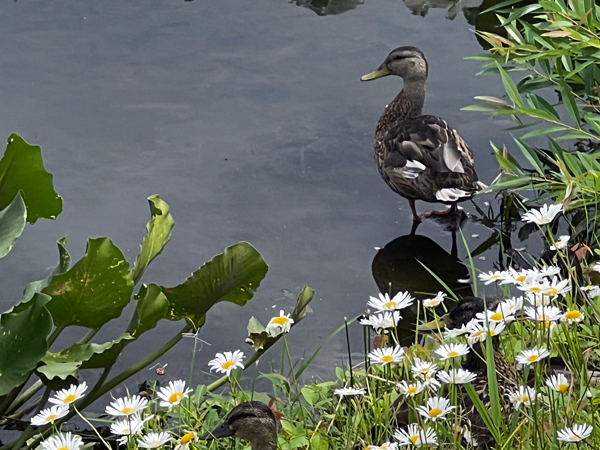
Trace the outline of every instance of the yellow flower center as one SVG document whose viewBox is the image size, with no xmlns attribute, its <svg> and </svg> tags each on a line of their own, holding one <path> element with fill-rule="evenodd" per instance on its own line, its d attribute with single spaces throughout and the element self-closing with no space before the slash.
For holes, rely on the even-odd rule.
<svg viewBox="0 0 600 450">
<path fill-rule="evenodd" d="M 69 394 L 63 399 L 63 403 L 69 403 L 73 402 L 77 398 L 75 394 Z"/>
<path fill-rule="evenodd" d="M 169 403 L 175 403 L 182 399 L 183 397 L 183 393 L 179 392 L 174 392 L 176 393 L 171 394 L 169 398 Z"/>
<path fill-rule="evenodd" d="M 549 296 L 554 296 L 558 294 L 558 289 L 557 289 L 554 287 L 548 287 L 544 293 L 544 295 Z"/>
<path fill-rule="evenodd" d="M 135 410 L 131 407 L 124 407 L 121 411 L 123 414 L 128 415 L 133 413 L 134 411 Z"/>
<path fill-rule="evenodd" d="M 235 363 L 232 361 L 225 361 L 227 362 L 223 363 L 222 367 L 223 369 L 227 369 L 234 365 Z"/>
<path fill-rule="evenodd" d="M 448 357 L 455 357 L 459 355 L 460 354 L 456 351 L 451 351 L 449 352 L 448 353 Z"/>
<path fill-rule="evenodd" d="M 437 417 L 438 416 L 442 413 L 442 410 L 438 408 L 432 408 L 429 412 L 429 416 L 433 418 Z"/>
<path fill-rule="evenodd" d="M 384 304 L 384 306 L 388 309 L 394 309 L 396 306 L 396 302 L 392 301 L 390 301 Z"/>
<path fill-rule="evenodd" d="M 414 444 L 418 441 L 419 437 L 418 435 L 414 435 L 409 437 L 409 440 Z"/>
<path fill-rule="evenodd" d="M 577 319 L 581 317 L 581 313 L 579 311 L 575 310 L 570 310 L 566 312 L 565 317 L 568 319 Z"/>
<path fill-rule="evenodd" d="M 559 384 L 557 389 L 559 393 L 563 393 L 567 391 L 568 389 L 568 384 Z"/>
<path fill-rule="evenodd" d="M 57 419 L 57 415 L 55 414 L 50 414 L 52 415 L 48 415 L 45 419 L 46 422 L 48 423 L 52 422 Z"/>
<path fill-rule="evenodd" d="M 522 401 L 520 402 L 528 402 L 530 399 L 528 395 L 527 394 L 523 394 L 525 395 L 522 395 L 520 400 Z"/>
<path fill-rule="evenodd" d="M 491 329 L 489 331 L 490 336 L 494 336 L 496 334 L 495 330 Z"/>
<path fill-rule="evenodd" d="M 393 356 L 390 355 L 386 355 L 381 358 L 382 361 L 388 363 L 393 361 Z"/>
<path fill-rule="evenodd" d="M 537 361 L 539 357 L 537 356 L 539 355 L 532 355 L 527 358 L 527 359 L 529 362 L 533 362 Z"/>
<path fill-rule="evenodd" d="M 68 450 L 68 447 L 64 446 L 62 447 L 60 447 L 55 450 Z"/>
<path fill-rule="evenodd" d="M 477 337 L 481 336 L 484 332 L 483 330 L 480 330 L 476 331 L 472 333 L 472 337 Z"/>
<path fill-rule="evenodd" d="M 417 392 L 417 387 L 413 385 L 408 388 L 406 392 L 408 393 L 406 394 L 413 394 Z"/>
<path fill-rule="evenodd" d="M 503 318 L 503 314 L 499 312 L 496 312 L 492 314 L 490 316 L 491 321 L 492 320 L 502 320 Z"/>
<path fill-rule="evenodd" d="M 180 439 L 180 443 L 182 444 L 186 444 L 190 442 L 195 436 L 196 435 L 192 432 L 188 432 Z"/>
<path fill-rule="evenodd" d="M 535 293 L 539 293 L 541 292 L 541 288 L 538 286 L 531 286 L 529 289 L 529 291 Z"/>
<path fill-rule="evenodd" d="M 524 282 L 526 279 L 526 275 L 520 275 L 516 277 L 516 281 L 520 282 Z"/>
<path fill-rule="evenodd" d="M 272 319 L 272 322 L 277 324 L 282 325 L 286 324 L 289 320 L 287 317 L 283 316 L 279 316 Z"/>
</svg>

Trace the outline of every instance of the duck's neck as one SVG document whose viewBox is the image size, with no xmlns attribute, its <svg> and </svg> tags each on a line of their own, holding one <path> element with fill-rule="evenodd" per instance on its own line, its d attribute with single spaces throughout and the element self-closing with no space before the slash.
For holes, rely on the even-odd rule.
<svg viewBox="0 0 600 450">
<path fill-rule="evenodd" d="M 399 121 L 421 115 L 425 97 L 425 80 L 420 81 L 405 81 L 403 88 L 393 101 L 388 105 L 379 120 L 376 130 L 376 136 L 382 135 Z"/>
<path fill-rule="evenodd" d="M 268 436 L 265 435 L 252 440 L 251 445 L 252 450 L 276 450 L 277 448 L 276 441 L 276 437 Z"/>
</svg>

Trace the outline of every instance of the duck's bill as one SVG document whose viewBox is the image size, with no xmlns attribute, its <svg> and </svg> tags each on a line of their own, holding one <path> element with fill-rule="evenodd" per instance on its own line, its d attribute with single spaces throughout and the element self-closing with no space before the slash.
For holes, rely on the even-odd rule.
<svg viewBox="0 0 600 450">
<path fill-rule="evenodd" d="M 201 435 L 198 439 L 203 440 L 210 440 L 217 439 L 225 437 L 234 436 L 234 431 L 230 428 L 226 422 L 219 425 L 211 431 L 205 433 Z"/>
<path fill-rule="evenodd" d="M 384 77 L 391 74 L 390 70 L 384 65 L 383 65 L 379 67 L 379 68 L 372 72 L 361 77 L 361 81 L 368 81 L 383 77 Z"/>
<path fill-rule="evenodd" d="M 449 317 L 447 313 L 445 315 L 437 319 L 423 324 L 417 327 L 417 331 L 422 332 L 433 331 L 437 331 L 447 326 L 449 322 Z"/>
</svg>

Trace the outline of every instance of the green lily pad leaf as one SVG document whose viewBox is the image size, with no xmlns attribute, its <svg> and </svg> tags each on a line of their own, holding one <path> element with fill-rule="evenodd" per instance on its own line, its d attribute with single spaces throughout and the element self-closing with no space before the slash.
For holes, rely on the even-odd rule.
<svg viewBox="0 0 600 450">
<path fill-rule="evenodd" d="M 269 336 L 265 328 L 255 317 L 251 317 L 247 326 L 248 336 L 245 341 L 247 343 L 253 346 L 255 351 L 262 350 Z"/>
<path fill-rule="evenodd" d="M 169 320 L 178 320 L 185 317 L 197 323 L 216 302 L 223 301 L 229 301 L 242 306 L 251 299 L 267 272 L 268 266 L 258 251 L 250 244 L 246 242 L 241 242 L 227 248 L 222 254 L 217 255 L 189 277 L 184 283 L 172 288 L 161 287 L 170 304 L 171 308 Z"/>
<path fill-rule="evenodd" d="M 86 344 L 77 343 L 68 348 L 58 352 L 48 352 L 42 360 L 46 365 L 37 369 L 42 372 L 50 379 L 59 376 L 64 379 L 63 375 L 75 375 L 78 369 L 101 368 L 107 367 L 113 365 L 125 345 L 134 339 L 130 334 L 124 333 L 118 338 L 112 341 L 101 344 L 90 343 Z M 72 372 L 67 373 L 67 365 L 70 364 L 73 368 Z M 55 371 L 57 371 L 57 375 L 49 376 Z"/>
<path fill-rule="evenodd" d="M 14 198 L 19 191 L 23 192 L 23 199 L 27 208 L 27 221 L 34 224 L 39 217 L 53 219 L 62 212 L 62 199 L 55 191 L 52 183 L 53 175 L 46 171 L 43 165 L 40 146 L 31 146 L 17 134 L 12 133 L 9 137 L 5 153 L 0 162 L 0 209 L 4 209 Z"/>
<path fill-rule="evenodd" d="M 169 311 L 169 302 L 159 286 L 155 284 L 150 284 L 149 286 L 145 286 L 135 298 L 139 298 L 137 302 L 136 310 L 126 331 L 136 338 L 143 333 L 155 327 L 158 321 L 166 317 Z"/>
<path fill-rule="evenodd" d="M 154 195 L 148 198 L 151 212 L 151 219 L 147 225 L 147 233 L 142 242 L 140 249 L 140 253 L 135 260 L 133 269 L 132 277 L 135 283 L 137 283 L 152 260 L 161 253 L 164 247 L 171 238 L 171 231 L 174 225 L 174 221 L 170 211 L 169 205 L 165 202 L 158 195 Z"/>
<path fill-rule="evenodd" d="M 47 337 L 52 328 L 52 318 L 46 307 L 47 302 L 51 299 L 46 295 L 38 293 L 28 302 L 27 307 L 18 312 L 5 313 L 0 316 L 0 396 L 7 394 L 15 387 L 21 385 L 35 368 L 48 350 Z"/>
<path fill-rule="evenodd" d="M 21 302 L 26 301 L 33 297 L 36 292 L 41 292 L 50 282 L 54 276 L 64 273 L 70 268 L 70 256 L 66 248 L 67 237 L 63 237 L 57 242 L 59 254 L 59 260 L 58 264 L 47 277 L 41 280 L 35 281 L 28 284 L 24 291 L 24 292 Z"/>
<path fill-rule="evenodd" d="M 65 381 L 68 377 L 76 375 L 77 371 L 81 365 L 81 362 L 51 362 L 51 363 L 41 366 L 36 371 L 43 374 L 48 381 L 58 378 Z"/>
<path fill-rule="evenodd" d="M 0 211 L 0 258 L 6 256 L 12 248 L 15 242 L 24 230 L 27 216 L 27 212 L 25 204 L 19 192 L 8 206 L 4 209 Z"/>
<path fill-rule="evenodd" d="M 53 297 L 47 306 L 52 315 L 55 325 L 60 327 L 75 325 L 97 329 L 110 320 L 120 316 L 122 309 L 129 303 L 133 289 L 133 284 L 128 267 L 128 263 L 122 253 L 112 242 L 109 238 L 89 239 L 85 256 L 68 271 L 53 277 L 49 285 L 42 291 Z"/>
<path fill-rule="evenodd" d="M 308 286 L 304 286 L 302 290 L 298 296 L 294 310 L 292 314 L 292 317 L 295 323 L 296 323 L 303 319 L 306 315 L 308 313 L 312 312 L 312 309 L 308 305 L 314 297 L 315 291 Z"/>
</svg>

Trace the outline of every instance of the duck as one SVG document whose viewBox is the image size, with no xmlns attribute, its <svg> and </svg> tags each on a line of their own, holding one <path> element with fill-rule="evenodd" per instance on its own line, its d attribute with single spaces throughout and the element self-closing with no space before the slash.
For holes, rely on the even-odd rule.
<svg viewBox="0 0 600 450">
<path fill-rule="evenodd" d="M 233 436 L 249 441 L 251 445 L 252 450 L 276 450 L 277 446 L 277 434 L 278 426 L 274 413 L 265 403 L 258 401 L 251 401 L 241 403 L 233 408 L 223 421 L 212 430 L 200 436 L 199 439 L 208 441 Z"/>
<path fill-rule="evenodd" d="M 422 333 L 440 330 L 446 327 L 450 329 L 460 328 L 476 318 L 477 313 L 481 313 L 486 310 L 495 309 L 503 298 L 489 298 L 485 300 L 479 297 L 469 296 L 461 299 L 450 306 L 448 312 L 436 320 L 421 325 L 416 329 Z M 520 378 L 513 364 L 509 362 L 500 350 L 499 336 L 494 336 L 491 340 L 493 348 L 494 361 L 498 384 L 500 403 L 506 419 L 509 423 L 513 412 L 513 406 L 508 400 L 508 394 L 518 387 Z M 465 357 L 462 368 L 473 372 L 477 377 L 473 384 L 474 388 L 484 405 L 489 406 L 490 402 L 487 368 L 484 348 L 477 345 Z M 488 446 L 494 443 L 492 434 L 485 424 L 483 419 L 474 406 L 469 396 L 465 393 L 461 400 L 463 409 L 461 415 L 467 423 L 466 429 L 470 428 L 470 438 L 479 445 Z"/>
<path fill-rule="evenodd" d="M 374 155 L 379 173 L 388 186 L 395 192 L 408 200 L 414 221 L 419 222 L 432 214 L 439 215 L 455 212 L 458 203 L 469 199 L 487 186 L 478 180 L 474 166 L 473 153 L 466 143 L 452 127 L 443 119 L 432 115 L 421 115 L 425 99 L 425 87 L 428 74 L 428 63 L 423 52 L 415 46 L 403 46 L 393 50 L 376 70 L 362 77 L 360 81 L 369 81 L 392 75 L 403 77 L 403 88 L 391 103 L 387 105 L 376 126 L 374 144 Z M 421 215 L 416 212 L 415 200 L 450 205 L 448 209 L 441 211 L 431 211 Z"/>
</svg>

